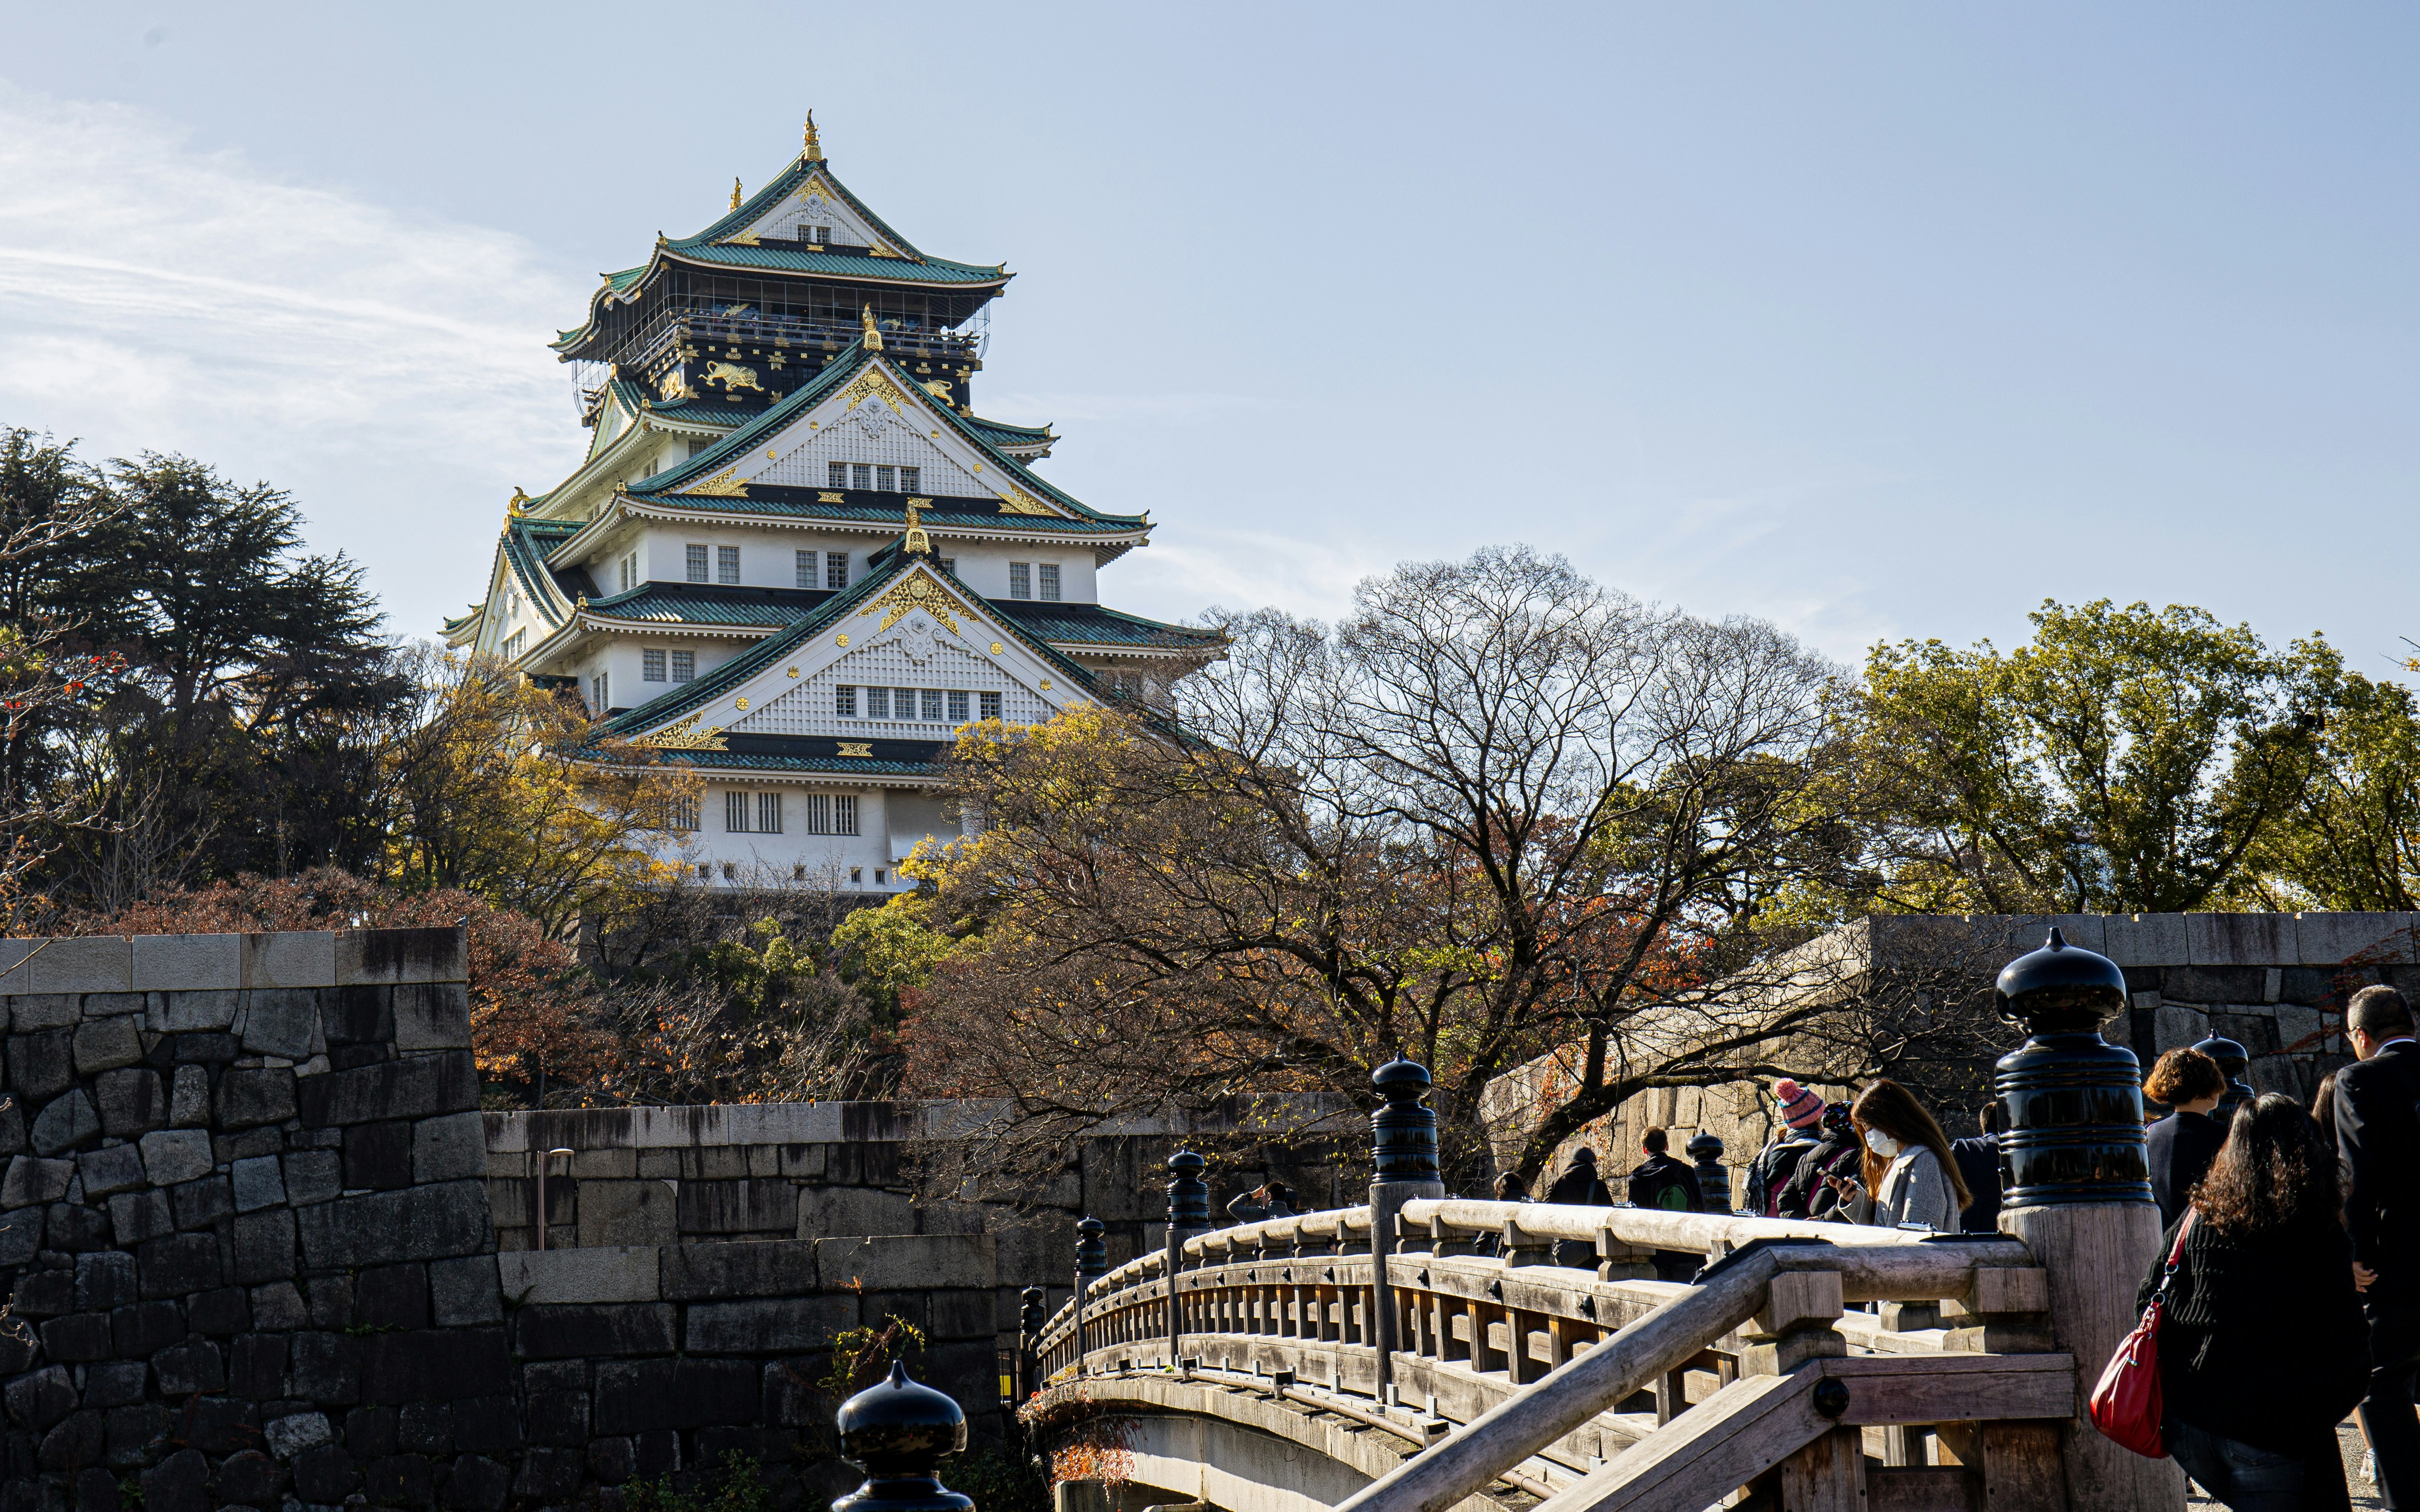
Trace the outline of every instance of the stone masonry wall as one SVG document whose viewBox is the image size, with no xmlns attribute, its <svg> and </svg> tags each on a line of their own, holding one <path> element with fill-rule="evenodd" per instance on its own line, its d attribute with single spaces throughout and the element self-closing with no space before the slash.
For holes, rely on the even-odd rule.
<svg viewBox="0 0 2420 1512">
<path fill-rule="evenodd" d="M 858 1478 L 831 1456 L 831 1396 L 820 1387 L 838 1334 L 901 1315 L 929 1339 L 910 1366 L 991 1420 L 998 1274 L 986 1233 L 610 1246 L 498 1256 L 470 1033 L 463 936 L 454 930 L 0 941 L 0 1512 L 209 1512 L 215 1508 L 592 1506 L 616 1512 L 633 1477 L 682 1476 L 731 1451 L 758 1458 L 777 1508 L 834 1495 Z"/>
<path fill-rule="evenodd" d="M 870 1236 L 981 1239 L 994 1258 L 993 1324 L 1000 1348 L 1015 1347 L 1020 1289 L 1043 1286 L 1053 1310 L 1068 1297 L 1078 1218 L 1090 1214 L 1104 1221 L 1112 1266 L 1165 1241 L 1167 1156 L 1187 1140 L 1233 1135 L 1230 1122 L 1126 1125 L 1080 1141 L 1077 1158 L 1043 1189 L 1002 1192 L 965 1172 L 968 1143 L 994 1108 L 977 1103 L 871 1102 L 715 1105 L 487 1114 L 487 1185 L 503 1251 L 534 1247 L 535 1150 L 572 1149 L 553 1162 L 546 1185 L 549 1250 L 752 1241 L 829 1242 Z M 1220 1156 L 1211 1174 L 1215 1210 L 1273 1173 L 1319 1209 L 1357 1202 L 1362 1175 L 1324 1140 L 1243 1148 Z M 1363 1115 L 1346 1109 L 1338 1119 L 1344 1146 L 1366 1144 Z"/>
</svg>

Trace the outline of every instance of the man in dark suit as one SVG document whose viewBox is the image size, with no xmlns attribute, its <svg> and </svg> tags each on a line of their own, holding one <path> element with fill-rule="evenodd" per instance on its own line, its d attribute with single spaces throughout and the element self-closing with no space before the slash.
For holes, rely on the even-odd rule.
<svg viewBox="0 0 2420 1512">
<path fill-rule="evenodd" d="M 2373 984 L 2355 993 L 2346 1011 L 2347 1032 L 2359 1060 L 2335 1073 L 2335 1125 L 2348 1188 L 2347 1219 L 2352 1243 L 2356 1287 L 2363 1290 L 2370 1325 L 2371 1381 L 2361 1411 L 2387 1507 L 2420 1510 L 2420 1416 L 2415 1415 L 2413 1390 L 2420 1369 L 2420 1201 L 2413 1200 L 2414 1182 L 2420 1182 L 2420 1050 L 2410 1006 L 2396 988 Z"/>
</svg>

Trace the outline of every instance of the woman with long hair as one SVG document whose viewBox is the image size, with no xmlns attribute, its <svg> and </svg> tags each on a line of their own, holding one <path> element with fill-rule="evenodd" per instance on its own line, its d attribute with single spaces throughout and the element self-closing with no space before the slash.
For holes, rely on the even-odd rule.
<svg viewBox="0 0 2420 1512">
<path fill-rule="evenodd" d="M 2179 1047 L 2163 1053 L 2144 1086 L 2145 1099 L 2170 1106 L 2173 1111 L 2146 1129 L 2146 1149 L 2154 1198 L 2160 1209 L 2164 1228 L 2180 1219 L 2194 1185 L 2200 1180 L 2226 1138 L 2226 1127 L 2211 1116 L 2226 1090 L 2226 1078 L 2215 1061 L 2198 1050 Z"/>
<path fill-rule="evenodd" d="M 2367 1391 L 2367 1329 L 2354 1288 L 2335 1155 L 2300 1103 L 2272 1092 L 2238 1107 L 2223 1146 L 2138 1288 L 2137 1308 L 2148 1307 L 2182 1231 L 2181 1257 L 2166 1289 L 2159 1347 L 2167 1444 L 2179 1463 L 2220 1502 L 2238 1512 L 2292 1512 L 2301 1507 L 2349 1507 L 2335 1428 Z"/>
<path fill-rule="evenodd" d="M 1902 1085 L 1880 1078 L 1869 1086 L 1851 1105 L 1851 1120 L 1863 1141 L 1862 1169 L 1859 1177 L 1828 1176 L 1846 1221 L 1881 1227 L 1920 1226 L 1943 1232 L 1958 1231 L 1961 1212 L 1973 1201 L 1954 1161 L 1947 1135 L 1934 1118 Z"/>
</svg>

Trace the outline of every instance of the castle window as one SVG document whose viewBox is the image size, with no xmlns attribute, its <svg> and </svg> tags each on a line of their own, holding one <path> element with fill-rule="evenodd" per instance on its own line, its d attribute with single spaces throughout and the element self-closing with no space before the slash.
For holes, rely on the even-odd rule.
<svg viewBox="0 0 2420 1512">
<path fill-rule="evenodd" d="M 515 631 L 504 639 L 502 649 L 504 659 L 515 660 L 519 658 L 525 645 L 527 632 L 525 628 Z"/>
<path fill-rule="evenodd" d="M 838 717 L 854 719 L 857 716 L 858 699 L 858 688 L 852 686 L 843 686 L 835 688 L 835 713 Z"/>
<path fill-rule="evenodd" d="M 687 455 L 690 457 L 694 457 L 709 448 L 714 443 L 711 438 L 693 438 L 687 441 Z"/>
<path fill-rule="evenodd" d="M 1001 694 L 995 692 L 982 692 L 977 695 L 981 719 L 997 719 L 1001 717 Z"/>
<path fill-rule="evenodd" d="M 818 245 L 828 243 L 831 240 L 831 227 L 828 225 L 808 225 L 802 224 L 799 228 L 801 236 L 806 240 Z"/>
<path fill-rule="evenodd" d="M 665 652 L 660 649 L 643 649 L 642 654 L 642 673 L 643 681 L 654 683 L 666 681 Z"/>
<path fill-rule="evenodd" d="M 873 468 L 867 464 L 851 464 L 849 468 L 850 486 L 856 489 L 866 490 L 873 488 Z"/>
<path fill-rule="evenodd" d="M 833 834 L 853 836 L 859 834 L 859 797 L 855 795 L 840 795 L 833 797 Z"/>
<path fill-rule="evenodd" d="M 816 552 L 801 550 L 795 553 L 796 587 L 802 590 L 812 590 L 817 586 L 815 580 Z"/>
<path fill-rule="evenodd" d="M 919 491 L 921 471 L 919 467 L 903 466 L 898 469 L 899 487 L 901 491 L 912 493 Z"/>
<path fill-rule="evenodd" d="M 675 795 L 665 799 L 661 809 L 662 827 L 678 832 L 692 832 L 700 827 L 699 803 L 693 795 Z"/>
<path fill-rule="evenodd" d="M 600 718 L 604 717 L 609 707 L 609 674 L 599 671 L 592 677 L 591 697 L 591 718 Z"/>
<path fill-rule="evenodd" d="M 936 689 L 923 689 L 921 693 L 923 719 L 926 722 L 940 722 L 943 718 L 943 691 Z"/>
<path fill-rule="evenodd" d="M 694 583 L 703 583 L 708 581 L 708 560 L 707 548 L 702 544 L 690 544 L 685 547 L 687 581 Z"/>
<path fill-rule="evenodd" d="M 879 491 L 894 491 L 894 470 L 892 466 L 878 465 L 875 468 L 876 481 L 876 488 Z"/>
<path fill-rule="evenodd" d="M 622 558 L 618 564 L 617 579 L 619 591 L 628 592 L 639 584 L 637 552 L 632 552 Z"/>
<path fill-rule="evenodd" d="M 951 690 L 947 692 L 948 720 L 954 724 L 964 723 L 969 717 L 969 694 L 963 690 Z"/>
<path fill-rule="evenodd" d="M 847 464 L 835 461 L 828 464 L 828 487 L 834 489 L 845 489 L 847 486 Z"/>
<path fill-rule="evenodd" d="M 887 687 L 869 687 L 864 689 L 866 705 L 866 717 L 873 719 L 888 719 L 890 716 L 889 702 L 890 691 Z"/>
<path fill-rule="evenodd" d="M 671 680 L 675 683 L 684 683 L 693 680 L 696 674 L 695 652 L 689 650 L 675 650 L 671 653 Z"/>
<path fill-rule="evenodd" d="M 1013 599 L 1023 600 L 1032 598 L 1032 581 L 1031 563 L 1012 561 L 1009 564 L 1009 596 Z"/>
<path fill-rule="evenodd" d="M 726 831 L 732 833 L 745 833 L 749 831 L 751 816 L 750 794 L 735 790 L 726 793 Z"/>
<path fill-rule="evenodd" d="M 844 551 L 827 551 L 825 555 L 825 588 L 836 591 L 847 587 L 849 554 Z"/>
<path fill-rule="evenodd" d="M 858 833 L 858 800 L 855 795 L 806 795 L 801 798 L 804 809 L 803 830 L 807 833 L 820 835 L 854 835 Z"/>
<path fill-rule="evenodd" d="M 894 690 L 894 715 L 898 721 L 913 721 L 917 718 L 916 708 L 916 690 L 911 688 L 899 688 Z"/>
<path fill-rule="evenodd" d="M 852 867 L 850 871 L 849 880 L 854 885 L 862 884 L 862 869 Z"/>
<path fill-rule="evenodd" d="M 783 833 L 783 795 L 778 793 L 765 793 L 757 795 L 757 832 L 774 834 Z"/>
<path fill-rule="evenodd" d="M 1044 601 L 1060 601 L 1061 595 L 1060 566 L 1054 563 L 1038 563 L 1039 590 L 1039 598 Z"/>
<path fill-rule="evenodd" d="M 734 863 L 726 861 L 721 864 L 721 873 L 724 880 L 729 881 L 736 880 L 736 867 Z"/>
<path fill-rule="evenodd" d="M 717 547 L 717 579 L 720 584 L 737 585 L 740 581 L 740 549 L 734 546 Z"/>
</svg>

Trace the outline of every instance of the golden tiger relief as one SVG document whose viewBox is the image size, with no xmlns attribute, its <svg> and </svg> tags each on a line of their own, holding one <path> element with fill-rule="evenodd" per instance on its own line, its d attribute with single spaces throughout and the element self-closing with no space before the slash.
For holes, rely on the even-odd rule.
<svg viewBox="0 0 2420 1512">
<path fill-rule="evenodd" d="M 752 389 L 761 393 L 766 392 L 758 382 L 756 370 L 748 366 L 718 361 L 708 363 L 702 383 L 708 386 L 721 381 L 725 387 L 727 393 L 735 393 L 741 389 Z"/>
</svg>

